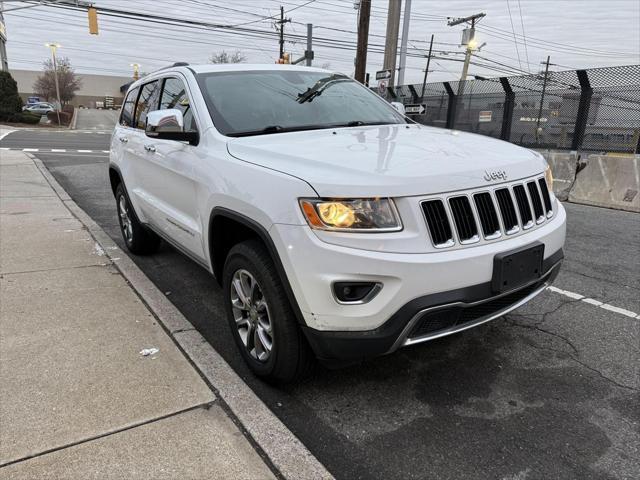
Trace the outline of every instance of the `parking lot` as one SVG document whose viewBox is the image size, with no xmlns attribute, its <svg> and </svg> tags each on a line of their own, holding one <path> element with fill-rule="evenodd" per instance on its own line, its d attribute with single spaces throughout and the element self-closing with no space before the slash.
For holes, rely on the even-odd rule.
<svg viewBox="0 0 640 480">
<path fill-rule="evenodd" d="M 460 334 L 408 348 L 364 364 L 336 371 L 322 370 L 303 383 L 278 390 L 252 377 L 237 351 L 226 322 L 219 287 L 208 273 L 165 244 L 155 256 L 133 258 L 137 264 L 272 410 L 337 478 L 502 478 L 506 479 L 559 478 L 640 478 L 640 370 L 640 223 L 638 214 L 565 203 L 568 219 L 565 261 L 555 285 L 528 304 L 505 317 Z M 0 141 L 0 148 L 25 149 L 40 158 L 72 198 L 123 248 L 107 171 L 110 131 L 89 128 L 85 131 L 47 132 L 24 130 L 13 132 Z"/>
</svg>

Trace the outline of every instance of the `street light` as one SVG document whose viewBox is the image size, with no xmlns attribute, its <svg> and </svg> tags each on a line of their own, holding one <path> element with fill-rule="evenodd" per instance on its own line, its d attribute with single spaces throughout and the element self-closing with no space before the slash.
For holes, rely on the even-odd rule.
<svg viewBox="0 0 640 480">
<path fill-rule="evenodd" d="M 132 67 L 133 67 L 134 72 L 133 73 L 133 78 L 134 80 L 138 80 L 139 78 L 139 69 L 141 65 L 137 63 L 133 63 L 129 65 Z"/>
<path fill-rule="evenodd" d="M 51 49 L 54 72 L 54 75 L 58 107 L 56 110 L 58 125 L 61 125 L 59 112 L 61 108 L 61 102 L 59 86 L 58 77 L 57 66 L 57 62 L 56 55 L 57 49 L 61 47 L 61 45 L 53 42 L 48 43 L 44 44 Z"/>
</svg>

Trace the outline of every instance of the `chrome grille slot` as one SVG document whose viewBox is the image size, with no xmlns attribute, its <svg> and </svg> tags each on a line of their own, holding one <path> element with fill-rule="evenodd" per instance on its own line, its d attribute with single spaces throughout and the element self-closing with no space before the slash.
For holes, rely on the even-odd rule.
<svg viewBox="0 0 640 480">
<path fill-rule="evenodd" d="M 533 226 L 533 218 L 526 192 L 523 185 L 515 185 L 513 188 L 520 215 L 521 222 L 524 229 L 527 229 Z"/>
<path fill-rule="evenodd" d="M 479 241 L 478 231 L 477 227 L 469 199 L 466 196 L 452 197 L 449 201 L 457 233 L 461 244 L 475 243 L 475 242 Z"/>
<path fill-rule="evenodd" d="M 518 220 L 512 197 L 508 189 L 504 188 L 495 191 L 496 199 L 497 199 L 505 230 L 507 234 L 511 234 L 516 233 L 519 229 Z"/>
<path fill-rule="evenodd" d="M 474 195 L 474 200 L 478 214 L 483 234 L 486 239 L 493 239 L 501 237 L 500 225 L 495 206 L 489 192 L 483 192 Z"/>
<path fill-rule="evenodd" d="M 541 223 L 545 218 L 545 216 L 542 201 L 535 181 L 527 182 L 527 186 L 533 207 L 537 223 Z"/>
<path fill-rule="evenodd" d="M 444 247 L 453 245 L 453 237 L 451 228 L 443 202 L 440 200 L 432 200 L 428 201 L 422 202 L 422 207 L 429 229 L 429 230 L 434 246 L 439 247 Z"/>
<path fill-rule="evenodd" d="M 548 217 L 552 216 L 553 210 L 551 200 L 548 188 L 546 182 L 544 178 L 540 178 L 538 181 L 544 202 L 546 212 Z"/>
</svg>

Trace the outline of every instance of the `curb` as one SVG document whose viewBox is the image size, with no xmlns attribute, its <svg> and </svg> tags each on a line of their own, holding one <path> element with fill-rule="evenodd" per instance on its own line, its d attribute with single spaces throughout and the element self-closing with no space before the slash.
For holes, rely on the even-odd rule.
<svg viewBox="0 0 640 480">
<path fill-rule="evenodd" d="M 216 394 L 226 405 L 237 421 L 250 437 L 253 442 L 281 476 L 288 479 L 334 479 L 328 471 L 302 443 L 271 411 L 169 300 L 146 276 L 126 253 L 76 204 L 39 159 L 27 153 L 64 204 L 83 225 L 148 308 L 156 317 L 165 330 Z"/>
</svg>

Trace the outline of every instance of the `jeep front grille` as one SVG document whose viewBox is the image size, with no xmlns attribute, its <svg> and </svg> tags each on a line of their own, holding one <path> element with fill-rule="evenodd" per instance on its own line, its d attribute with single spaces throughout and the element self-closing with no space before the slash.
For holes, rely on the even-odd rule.
<svg viewBox="0 0 640 480">
<path fill-rule="evenodd" d="M 460 196 L 449 199 L 454 221 L 458 235 L 458 239 L 462 244 L 469 243 L 474 243 L 479 240 L 477 227 L 472 209 L 468 197 L 464 196 Z"/>
<path fill-rule="evenodd" d="M 529 193 L 530 197 L 536 217 L 536 222 L 539 223 L 544 220 L 544 213 L 543 206 L 539 191 L 537 185 L 535 181 L 527 182 L 527 186 Z"/>
<path fill-rule="evenodd" d="M 454 244 L 452 232 L 446 210 L 441 200 L 423 201 L 422 207 L 434 245 L 437 247 L 442 247 L 451 246 Z"/>
<path fill-rule="evenodd" d="M 496 240 L 504 235 L 509 236 L 543 223 L 553 215 L 553 210 L 549 190 L 544 178 L 538 178 L 493 189 L 457 193 L 450 196 L 423 200 L 421 205 L 433 245 L 437 248 L 444 248 L 475 243 L 483 240 L 488 241 Z"/>
<path fill-rule="evenodd" d="M 484 237 L 489 239 L 498 238 L 501 234 L 500 229 L 500 225 L 495 207 L 490 193 L 486 192 L 482 192 L 474 195 L 474 199 Z"/>
<path fill-rule="evenodd" d="M 518 207 L 520 215 L 522 226 L 525 230 L 533 226 L 533 218 L 532 214 L 531 209 L 524 186 L 519 184 L 514 186 L 513 189 Z"/>
</svg>

